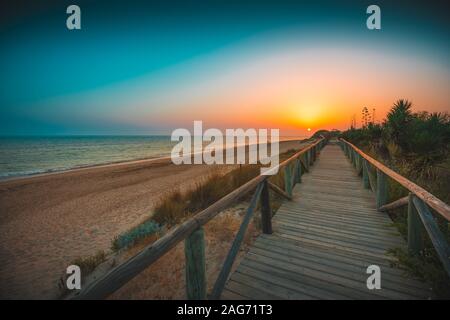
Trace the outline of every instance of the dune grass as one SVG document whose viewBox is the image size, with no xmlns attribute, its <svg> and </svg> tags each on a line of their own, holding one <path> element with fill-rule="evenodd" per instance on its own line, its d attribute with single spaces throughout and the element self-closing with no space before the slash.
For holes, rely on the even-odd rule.
<svg viewBox="0 0 450 320">
<path fill-rule="evenodd" d="M 151 221 L 168 227 L 175 226 L 209 206 L 219 199 L 258 175 L 260 171 L 258 165 L 243 165 L 223 175 L 213 174 L 202 183 L 196 184 L 194 188 L 184 193 L 174 191 L 162 197 L 156 206 Z M 170 251 L 111 296 L 112 299 L 185 299 L 185 260 L 183 243 L 180 243 Z M 206 262 L 208 291 L 211 290 L 238 229 L 241 224 L 251 193 L 239 202 L 222 212 L 204 226 L 206 246 Z M 243 245 L 235 262 L 236 266 L 248 247 L 260 232 L 261 226 L 260 216 L 255 213 L 246 233 Z M 144 237 L 126 250 L 125 254 L 130 257 L 138 253 L 147 245 L 151 244 L 156 239 L 149 237 Z M 283 200 L 279 195 L 271 192 L 270 197 L 272 212 L 276 212 Z M 282 169 L 277 175 L 272 176 L 268 180 L 284 188 L 284 173 Z M 280 154 L 280 162 L 295 154 L 298 150 L 292 149 Z"/>
<path fill-rule="evenodd" d="M 99 250 L 97 253 L 91 256 L 86 257 L 82 258 L 81 257 L 76 259 L 71 262 L 72 265 L 76 265 L 80 267 L 81 273 L 83 275 L 87 275 L 91 273 L 98 265 L 105 261 L 106 261 L 106 254 L 103 250 Z"/>
</svg>

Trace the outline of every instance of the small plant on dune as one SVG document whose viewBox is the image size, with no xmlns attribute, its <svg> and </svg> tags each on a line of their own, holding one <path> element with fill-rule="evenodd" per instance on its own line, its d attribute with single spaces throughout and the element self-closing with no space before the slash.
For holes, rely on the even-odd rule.
<svg viewBox="0 0 450 320">
<path fill-rule="evenodd" d="M 148 220 L 143 223 L 118 236 L 113 240 L 112 247 L 113 251 L 117 251 L 123 248 L 125 248 L 133 245 L 140 240 L 144 238 L 154 234 L 161 230 L 161 226 L 153 220 Z"/>
</svg>

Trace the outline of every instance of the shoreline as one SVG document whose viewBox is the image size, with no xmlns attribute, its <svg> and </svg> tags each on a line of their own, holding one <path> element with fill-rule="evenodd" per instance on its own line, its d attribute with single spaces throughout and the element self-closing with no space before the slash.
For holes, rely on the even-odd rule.
<svg viewBox="0 0 450 320">
<path fill-rule="evenodd" d="M 51 169 L 47 171 L 7 177 L 0 177 L 0 184 L 3 184 L 5 182 L 12 182 L 38 177 L 43 177 L 47 176 L 80 171 L 98 168 L 106 168 L 114 166 L 130 165 L 137 164 L 149 163 L 157 161 L 171 161 L 171 155 L 166 155 L 164 156 L 150 157 L 133 159 L 133 160 L 122 160 L 111 162 L 101 163 L 95 164 L 91 164 L 76 166 L 71 168 L 63 169 Z M 284 139 L 279 141 L 280 144 L 284 142 L 290 142 L 295 141 L 301 143 L 301 142 L 309 139 L 310 138 L 301 139 L 295 138 L 290 139 Z M 191 155 L 192 156 L 201 152 L 193 152 Z M 222 149 L 223 152 L 227 149 Z"/>
</svg>

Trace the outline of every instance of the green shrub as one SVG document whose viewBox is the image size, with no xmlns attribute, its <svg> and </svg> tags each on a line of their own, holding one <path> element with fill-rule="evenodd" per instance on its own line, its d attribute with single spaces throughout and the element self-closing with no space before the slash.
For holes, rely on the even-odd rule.
<svg viewBox="0 0 450 320">
<path fill-rule="evenodd" d="M 137 241 L 150 235 L 154 234 L 160 230 L 160 225 L 152 220 L 148 220 L 143 223 L 116 237 L 113 241 L 112 245 L 112 249 L 115 251 L 134 245 Z"/>
</svg>

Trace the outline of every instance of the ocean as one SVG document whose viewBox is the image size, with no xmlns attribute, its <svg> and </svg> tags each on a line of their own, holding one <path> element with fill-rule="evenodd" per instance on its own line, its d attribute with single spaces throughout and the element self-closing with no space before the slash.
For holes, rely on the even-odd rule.
<svg viewBox="0 0 450 320">
<path fill-rule="evenodd" d="M 5 179 L 45 173 L 63 171 L 76 168 L 136 160 L 169 156 L 173 146 L 177 143 L 170 140 L 170 136 L 148 136 L 56 136 L 40 137 L 36 136 L 24 137 L 0 137 L 0 179 Z M 286 140 L 293 139 L 293 137 L 281 137 L 280 140 Z"/>
</svg>

